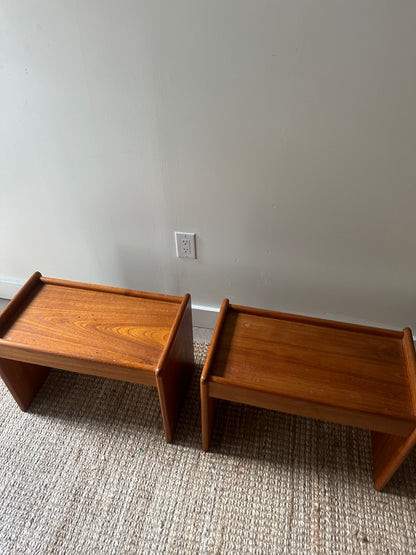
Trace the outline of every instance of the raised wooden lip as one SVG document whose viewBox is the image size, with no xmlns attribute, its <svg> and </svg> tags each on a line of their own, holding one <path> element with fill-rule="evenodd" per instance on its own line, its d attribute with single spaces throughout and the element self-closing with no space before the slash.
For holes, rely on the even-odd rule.
<svg viewBox="0 0 416 555">
<path fill-rule="evenodd" d="M 8 327 L 17 320 L 24 305 L 37 288 L 46 285 L 51 285 L 82 290 L 94 291 L 98 293 L 117 295 L 159 302 L 165 302 L 177 304 L 182 304 L 183 297 L 161 294 L 129 289 L 78 282 L 47 277 L 42 276 L 40 272 L 36 271 L 32 275 L 13 298 L 0 313 L 0 334 L 3 334 Z"/>
<path fill-rule="evenodd" d="M 162 352 L 158 365 L 145 366 L 141 364 L 133 364 L 120 361 L 113 365 L 106 360 L 96 356 L 89 357 L 75 352 L 70 355 L 57 349 L 46 349 L 25 343 L 11 342 L 0 336 L 0 343 L 1 351 L 0 358 L 10 358 L 14 360 L 20 360 L 19 353 L 23 352 L 38 355 L 53 355 L 65 359 L 75 359 L 79 361 L 94 362 L 109 367 L 120 367 L 133 370 L 155 373 L 160 366 L 162 358 L 167 356 L 173 342 L 184 311 L 190 298 L 188 293 L 184 297 L 144 292 L 135 290 L 70 281 L 47 277 L 43 277 L 41 273 L 37 271 L 27 281 L 0 314 L 0 334 L 4 334 L 11 325 L 18 319 L 22 309 L 27 301 L 39 286 L 50 285 L 59 286 L 77 289 L 95 291 L 99 293 L 107 293 L 160 302 L 167 302 L 179 305 L 177 313 L 175 317 L 167 340 Z"/>
<path fill-rule="evenodd" d="M 3 334 L 6 328 L 10 326 L 11 322 L 16 320 L 16 318 L 27 300 L 40 284 L 41 273 L 37 271 L 33 273 L 31 277 L 27 281 L 19 290 L 10 302 L 6 306 L 0 314 L 0 334 Z"/>
<path fill-rule="evenodd" d="M 210 377 L 211 379 L 211 371 L 216 352 L 220 338 L 221 332 L 223 328 L 225 322 L 229 307 L 229 301 L 226 297 L 222 303 L 219 314 L 206 358 L 200 380 L 201 384 L 205 384 Z"/>
<path fill-rule="evenodd" d="M 167 302 L 179 304 L 183 301 L 183 297 L 155 293 L 123 288 L 78 282 L 47 277 L 40 276 L 40 281 L 45 284 L 77 289 L 94 291 L 100 293 L 106 293 L 124 296 L 128 297 L 141 298 L 148 300 Z"/>
<path fill-rule="evenodd" d="M 412 413 L 406 412 L 401 413 L 369 411 L 356 411 L 372 415 L 380 415 L 416 423 L 416 355 L 411 330 L 407 326 L 403 331 L 379 328 L 335 321 L 300 315 L 230 304 L 228 299 L 224 299 L 221 308 L 201 377 L 201 384 L 208 382 L 215 383 L 225 387 L 238 388 L 274 395 L 278 395 L 284 398 L 314 403 L 314 400 L 303 396 L 291 396 L 274 389 L 247 382 L 236 381 L 225 377 L 212 374 L 212 370 L 220 339 L 220 335 L 229 312 L 239 312 L 261 317 L 276 319 L 309 325 L 319 326 L 365 334 L 380 336 L 400 340 L 403 349 L 406 366 L 404 368 L 412 404 Z M 347 410 L 355 410 L 345 406 L 341 406 L 335 403 L 316 401 L 317 404 L 333 408 L 341 408 Z"/>
<path fill-rule="evenodd" d="M 211 371 L 220 339 L 220 335 L 225 323 L 227 315 L 231 312 L 239 312 L 261 317 L 276 319 L 302 324 L 326 327 L 359 333 L 383 336 L 402 340 L 402 345 L 406 334 L 410 334 L 410 339 L 412 337 L 410 328 L 406 328 L 402 331 L 367 326 L 312 317 L 240 305 L 230 304 L 229 299 L 225 298 L 222 303 L 215 328 L 201 376 L 201 383 L 205 383 L 211 376 Z M 416 378 L 415 376 L 412 398 L 416 415 Z M 412 350 L 408 342 L 406 359 L 409 365 L 412 358 Z M 413 348 L 413 363 L 414 373 L 416 373 L 416 366 L 414 352 Z M 409 342 L 409 338 L 405 341 Z"/>
<path fill-rule="evenodd" d="M 290 321 L 296 323 L 325 327 L 360 333 L 385 336 L 399 339 L 403 337 L 403 331 L 384 328 L 373 327 L 360 324 L 356 324 L 301 315 L 250 307 L 239 305 L 229 304 L 229 311 L 239 312 L 256 316 L 281 320 Z"/>
</svg>

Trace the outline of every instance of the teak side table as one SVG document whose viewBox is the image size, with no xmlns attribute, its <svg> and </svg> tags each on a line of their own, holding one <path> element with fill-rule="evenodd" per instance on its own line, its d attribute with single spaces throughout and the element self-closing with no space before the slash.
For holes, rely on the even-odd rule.
<svg viewBox="0 0 416 555">
<path fill-rule="evenodd" d="M 201 378 L 202 445 L 204 450 L 208 450 L 215 416 L 216 400 L 221 399 L 363 428 L 371 430 L 375 489 L 381 490 L 396 471 L 416 442 L 416 361 L 414 345 L 410 328 L 405 328 L 402 332 L 337 322 L 233 305 L 224 299 Z"/>
<path fill-rule="evenodd" d="M 0 315 L 0 375 L 22 410 L 26 410 L 47 376 L 50 367 L 157 387 L 166 440 L 172 442 L 178 413 L 193 367 L 193 346 L 191 304 L 190 295 L 177 297 L 47 278 L 36 272 L 21 289 Z"/>
</svg>

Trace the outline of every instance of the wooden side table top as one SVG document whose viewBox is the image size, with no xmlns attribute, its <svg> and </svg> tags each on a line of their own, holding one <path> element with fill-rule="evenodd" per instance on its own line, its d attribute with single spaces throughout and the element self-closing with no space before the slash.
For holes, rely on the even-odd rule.
<svg viewBox="0 0 416 555">
<path fill-rule="evenodd" d="M 228 301 L 223 303 L 219 320 L 201 382 L 207 381 L 210 396 L 361 427 L 405 435 L 415 428 L 416 421 L 416 392 L 414 348 L 410 330 L 396 331 L 336 322 L 233 305 L 229 305 Z"/>
<path fill-rule="evenodd" d="M 157 388 L 166 441 L 172 441 L 179 412 L 194 365 L 191 302 L 190 294 L 180 297 L 60 280 L 44 277 L 36 271 L 13 299 L 0 314 L 0 376 L 22 410 L 27 409 L 46 378 L 50 368 L 54 368 L 147 385 Z"/>
<path fill-rule="evenodd" d="M 17 296 L 4 310 L 0 319 L 0 357 L 83 372 L 104 374 L 93 370 L 103 366 L 106 376 L 141 383 L 156 384 L 155 373 L 179 313 L 183 298 L 66 281 L 43 277 L 39 274 L 34 274 Z"/>
<path fill-rule="evenodd" d="M 224 299 L 201 377 L 201 404 L 202 448 L 208 451 L 214 423 L 218 399 L 222 399 L 363 428 L 371 430 L 373 461 L 374 485 L 377 490 L 382 490 L 416 444 L 416 355 L 410 328 L 399 331 L 368 327 L 234 305 L 230 305 L 228 299 Z"/>
</svg>

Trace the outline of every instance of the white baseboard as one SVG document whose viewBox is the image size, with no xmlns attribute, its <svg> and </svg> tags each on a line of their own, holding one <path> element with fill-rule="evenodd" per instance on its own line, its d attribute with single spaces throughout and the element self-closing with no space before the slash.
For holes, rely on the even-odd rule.
<svg viewBox="0 0 416 555">
<path fill-rule="evenodd" d="M 4 299 L 8 300 L 12 299 L 19 290 L 24 283 L 23 281 L 16 280 L 5 278 L 0 278 L 0 299 Z"/>
<path fill-rule="evenodd" d="M 218 307 L 210 307 L 202 305 L 192 305 L 192 312 L 193 326 L 197 327 L 214 329 L 218 316 L 220 308 Z"/>
</svg>

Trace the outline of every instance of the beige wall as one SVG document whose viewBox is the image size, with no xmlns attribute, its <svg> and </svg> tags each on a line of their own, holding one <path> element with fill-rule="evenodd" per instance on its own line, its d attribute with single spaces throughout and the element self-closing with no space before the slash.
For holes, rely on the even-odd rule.
<svg viewBox="0 0 416 555">
<path fill-rule="evenodd" d="M 217 306 L 225 295 L 238 303 L 392 326 L 416 325 L 416 236 L 415 229 L 416 185 L 416 1 L 340 0 L 127 1 L 0 0 L 0 279 L 25 280 L 36 268 L 46 275 L 172 293 L 192 292 L 194 303 Z M 173 230 L 197 232 L 197 261 L 175 259 Z"/>
</svg>

